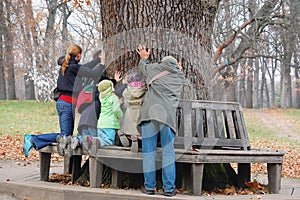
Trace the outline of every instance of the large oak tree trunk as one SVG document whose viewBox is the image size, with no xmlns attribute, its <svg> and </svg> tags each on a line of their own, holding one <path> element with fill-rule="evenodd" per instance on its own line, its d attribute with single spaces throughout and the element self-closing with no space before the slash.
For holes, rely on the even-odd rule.
<svg viewBox="0 0 300 200">
<path fill-rule="evenodd" d="M 210 70 L 212 69 L 210 56 L 211 52 L 211 37 L 213 29 L 213 24 L 215 15 L 218 8 L 219 0 L 205 1 L 207 0 L 197 1 L 162 0 L 154 1 L 144 1 L 138 0 L 132 1 L 126 0 L 121 3 L 115 0 L 105 0 L 101 2 L 101 8 L 102 24 L 103 28 L 102 33 L 105 40 L 104 45 L 108 53 L 109 74 L 113 74 L 113 71 L 118 70 L 126 72 L 130 69 L 137 67 L 139 59 L 135 50 L 139 43 L 145 44 L 152 52 L 150 58 L 151 61 L 160 61 L 163 56 L 172 55 L 182 61 L 185 74 L 191 83 L 185 89 L 184 97 L 191 99 L 209 99 L 209 94 Z"/>
</svg>

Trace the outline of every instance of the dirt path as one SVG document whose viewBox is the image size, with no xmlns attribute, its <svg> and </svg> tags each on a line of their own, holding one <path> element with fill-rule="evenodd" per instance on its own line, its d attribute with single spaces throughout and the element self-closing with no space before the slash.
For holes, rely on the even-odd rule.
<svg viewBox="0 0 300 200">
<path fill-rule="evenodd" d="M 249 114 L 250 113 L 267 127 L 273 131 L 276 135 L 278 137 L 285 137 L 300 142 L 300 124 L 296 120 L 292 120 L 286 116 L 282 114 L 282 112 L 278 109 L 270 109 L 262 110 L 264 109 L 261 109 L 257 110 L 248 110 Z"/>
</svg>

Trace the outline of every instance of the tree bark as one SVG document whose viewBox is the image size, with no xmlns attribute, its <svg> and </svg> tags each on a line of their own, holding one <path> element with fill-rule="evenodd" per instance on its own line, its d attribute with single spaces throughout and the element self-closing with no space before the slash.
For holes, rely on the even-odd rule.
<svg viewBox="0 0 300 200">
<path fill-rule="evenodd" d="M 6 99 L 6 86 L 4 70 L 4 49 L 3 45 L 0 45 L 0 100 L 2 100 Z M 3 44 L 4 40 L 3 42 L 4 30 L 5 32 L 4 27 L 7 25 L 4 22 L 4 15 L 2 14 L 0 16 L 0 44 Z M 1 1 L 0 4 L 0 13 L 4 13 L 3 11 L 4 7 L 4 1 Z"/>
<path fill-rule="evenodd" d="M 291 108 L 292 106 L 292 90 L 291 71 L 291 67 L 292 55 L 295 48 L 296 39 L 296 35 L 294 30 L 294 27 L 290 26 L 285 30 L 281 31 L 281 36 L 283 43 L 283 48 L 284 56 L 283 60 L 281 73 L 282 77 L 282 87 L 280 101 L 280 106 L 283 108 Z M 290 16 L 291 20 L 290 23 L 293 24 L 292 20 L 293 21 L 295 16 Z M 282 13 L 286 12 L 285 11 L 285 9 L 283 5 L 282 7 Z"/>
<path fill-rule="evenodd" d="M 26 45 L 27 49 L 23 49 L 23 55 L 24 55 L 22 60 L 27 70 L 26 74 L 24 75 L 25 89 L 25 99 L 30 100 L 35 100 L 35 89 L 33 77 L 34 71 L 33 69 L 35 65 L 35 60 L 38 64 L 39 57 L 38 59 L 36 52 L 36 47 L 34 41 L 34 35 L 37 35 L 36 30 L 36 26 L 32 19 L 34 18 L 32 6 L 32 1 L 30 0 L 25 1 L 27 2 L 23 1 L 24 11 L 24 27 L 25 28 L 21 27 L 23 34 L 23 40 Z M 17 15 L 19 14 L 18 12 Z"/>
<path fill-rule="evenodd" d="M 297 56 L 298 53 L 296 52 L 299 52 L 295 42 L 294 41 L 293 49 L 294 61 L 295 81 L 295 86 L 294 91 L 295 95 L 294 107 L 298 109 L 299 107 L 300 109 L 300 79 L 299 74 L 300 70 L 299 63 L 299 59 Z M 299 9 L 300 11 L 300 5 L 299 1 L 295 0 L 291 0 L 291 22 L 293 29 L 294 30 L 292 30 L 295 36 L 297 36 L 298 40 L 300 39 L 300 14 Z"/>
<path fill-rule="evenodd" d="M 62 30 L 62 34 L 61 32 L 62 37 L 62 41 L 68 41 L 68 36 L 67 21 L 70 16 L 72 12 L 73 11 L 70 11 L 67 4 L 65 2 L 60 8 L 61 11 L 63 15 Z"/>
<path fill-rule="evenodd" d="M 181 1 L 177 0 L 142 1 L 137 0 L 133 1 L 126 0 L 121 4 L 117 1 L 110 1 L 106 0 L 101 2 L 101 13 L 103 29 L 102 31 L 103 37 L 107 41 L 103 44 L 109 53 L 107 59 L 109 67 L 108 71 L 111 76 L 115 70 L 126 72 L 130 69 L 137 67 L 139 60 L 137 53 L 135 51 L 139 43 L 144 44 L 151 49 L 151 53 L 150 60 L 155 62 L 161 60 L 161 58 L 167 55 L 172 55 L 176 58 L 182 61 L 184 71 L 190 82 L 185 91 L 184 96 L 190 99 L 209 99 L 209 82 L 211 81 L 210 74 L 211 67 L 210 60 L 211 49 L 211 37 L 213 29 L 213 24 L 215 15 L 218 8 L 219 0 L 207 1 Z"/>
<path fill-rule="evenodd" d="M 239 80 L 239 87 L 238 91 L 239 97 L 239 101 L 243 108 L 244 107 L 246 106 L 246 88 L 245 84 L 246 78 L 245 80 L 246 74 L 246 59 L 243 59 L 240 65 L 241 65 L 241 72 L 239 76 L 240 77 Z"/>
<path fill-rule="evenodd" d="M 54 41 L 55 41 L 56 33 L 54 28 L 56 17 L 56 15 L 58 8 L 59 5 L 58 0 L 47 0 L 47 8 L 48 10 L 47 23 L 44 41 L 45 42 L 44 44 L 43 55 L 45 55 L 41 57 L 42 61 L 41 65 L 44 66 L 48 66 L 49 63 L 51 63 L 51 61 L 47 59 L 51 58 L 50 53 L 55 50 L 55 43 L 51 42 Z"/>
<path fill-rule="evenodd" d="M 253 59 L 249 59 L 248 61 L 247 78 L 247 87 L 246 91 L 247 89 L 246 96 L 246 108 L 253 108 L 253 79 L 254 81 L 253 72 Z"/>
<path fill-rule="evenodd" d="M 4 26 L 4 47 L 5 45 L 4 54 L 4 63 L 6 64 L 6 68 L 5 69 L 7 73 L 7 77 L 6 81 L 7 85 L 7 99 L 11 100 L 15 100 L 16 98 L 15 83 L 14 64 L 14 57 L 13 48 L 14 40 L 13 27 L 10 20 L 11 20 L 11 14 L 10 16 L 11 10 L 11 5 L 10 3 L 6 1 L 7 8 L 6 6 L 7 12 L 5 13 L 6 21 L 7 21 Z"/>
<path fill-rule="evenodd" d="M 258 58 L 256 58 L 255 61 L 254 79 L 253 94 L 253 108 L 258 109 L 259 107 L 259 72 L 260 70 Z"/>
</svg>

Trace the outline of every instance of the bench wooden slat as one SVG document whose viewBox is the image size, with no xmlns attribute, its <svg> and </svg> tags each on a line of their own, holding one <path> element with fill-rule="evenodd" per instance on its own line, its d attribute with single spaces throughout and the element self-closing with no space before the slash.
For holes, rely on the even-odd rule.
<svg viewBox="0 0 300 200">
<path fill-rule="evenodd" d="M 236 138 L 235 129 L 233 121 L 232 112 L 231 110 L 225 110 L 224 119 L 225 117 L 225 122 L 227 133 L 227 138 L 231 139 L 235 139 Z"/>
<path fill-rule="evenodd" d="M 204 134 L 203 119 L 203 110 L 201 109 L 196 109 L 196 128 L 195 132 L 196 134 L 195 136 L 199 139 L 197 140 L 202 141 L 204 138 Z"/>
<path fill-rule="evenodd" d="M 191 147 L 192 145 L 192 125 L 191 104 L 189 103 L 184 103 L 183 106 L 183 113 L 184 119 L 183 117 L 184 134 L 184 148 L 187 149 Z"/>
<path fill-rule="evenodd" d="M 223 111 L 221 110 L 216 110 L 215 113 L 216 114 L 217 128 L 218 137 L 222 139 L 225 139 L 226 138 L 225 133 L 225 127 L 224 120 Z"/>
<path fill-rule="evenodd" d="M 213 111 L 209 109 L 206 110 L 206 114 L 207 130 L 207 138 L 215 138 L 215 133 L 214 118 Z"/>
<path fill-rule="evenodd" d="M 210 150 L 188 151 L 180 151 L 176 150 L 176 162 L 193 163 L 254 163 L 282 163 L 283 159 L 283 151 L 269 151 L 271 150 L 259 151 L 255 150 L 251 151 L 222 150 Z M 121 151 L 117 148 L 112 148 L 108 149 L 103 147 L 95 156 L 99 159 L 103 158 L 102 159 L 106 158 L 110 159 L 131 160 L 129 161 L 138 160 L 142 161 L 142 156 L 141 152 L 137 153 L 134 153 L 130 151 Z M 156 161 L 161 161 L 162 157 L 161 149 L 157 149 Z"/>
</svg>

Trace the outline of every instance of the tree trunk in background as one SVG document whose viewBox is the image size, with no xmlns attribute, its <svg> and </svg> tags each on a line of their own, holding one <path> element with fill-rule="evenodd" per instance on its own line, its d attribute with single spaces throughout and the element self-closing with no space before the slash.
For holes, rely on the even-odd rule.
<svg viewBox="0 0 300 200">
<path fill-rule="evenodd" d="M 246 88 L 245 84 L 246 70 L 246 59 L 243 59 L 241 62 L 241 72 L 239 80 L 239 87 L 238 91 L 239 97 L 239 101 L 243 108 L 244 107 L 246 106 Z"/>
<path fill-rule="evenodd" d="M 2 14 L 0 16 L 0 100 L 2 100 L 6 99 L 6 86 L 4 70 L 4 47 L 3 43 L 5 42 L 3 40 L 4 30 L 5 32 L 4 27 L 6 26 L 4 22 L 4 15 Z M 4 13 L 3 12 L 4 4 L 4 1 L 1 1 L 0 4 L 0 13 Z"/>
<path fill-rule="evenodd" d="M 276 68 L 277 64 L 276 66 L 276 61 L 272 61 L 271 66 L 272 66 L 271 69 L 267 68 L 267 71 L 269 75 L 270 83 L 271 94 L 270 101 L 270 108 L 276 107 L 275 106 L 275 96 L 276 98 L 275 93 L 276 93 L 275 88 L 275 76 Z"/>
<path fill-rule="evenodd" d="M 237 90 L 236 82 L 234 78 L 236 77 L 236 73 L 232 72 L 228 75 L 230 76 L 225 81 L 225 101 L 233 102 L 237 102 L 237 95 L 236 88 Z"/>
<path fill-rule="evenodd" d="M 13 26 L 10 21 L 11 4 L 10 3 L 6 1 L 5 5 L 7 6 L 6 8 L 7 12 L 4 15 L 6 19 L 6 22 L 4 26 L 4 58 L 5 68 L 7 75 L 6 84 L 7 82 L 7 99 L 11 100 L 15 100 L 16 98 L 15 85 L 14 63 L 14 59 L 13 47 L 14 41 Z"/>
<path fill-rule="evenodd" d="M 282 88 L 280 98 L 280 107 L 283 108 L 291 108 L 291 85 L 290 68 L 289 64 L 287 67 L 287 63 L 284 63 L 282 66 L 282 74 L 281 72 L 282 78 L 282 84 L 281 82 Z"/>
<path fill-rule="evenodd" d="M 37 35 L 36 31 L 36 27 L 35 23 L 32 19 L 34 18 L 32 7 L 32 1 L 30 0 L 25 1 L 27 2 L 23 1 L 24 13 L 24 27 L 23 40 L 26 45 L 27 48 L 23 50 L 23 55 L 24 55 L 23 59 L 22 59 L 26 67 L 26 74 L 24 75 L 25 89 L 25 99 L 28 100 L 35 100 L 35 93 L 34 82 L 32 78 L 33 74 L 34 74 L 33 69 L 36 64 L 35 62 L 39 59 L 36 53 L 37 49 L 35 45 L 34 44 L 34 35 Z"/>
<path fill-rule="evenodd" d="M 247 91 L 246 104 L 246 108 L 254 108 L 254 100 L 253 100 L 255 97 L 255 78 L 254 73 L 255 71 L 253 59 L 248 59 L 248 63 L 247 78 Z M 252 0 L 249 0 L 247 6 L 252 12 L 249 13 L 250 17 L 251 18 L 252 18 L 257 9 L 256 2 Z M 250 46 L 249 51 L 251 55 L 254 54 L 254 50 L 252 46 L 251 48 Z"/>
<path fill-rule="evenodd" d="M 31 79 L 27 77 L 29 76 L 25 75 L 24 77 L 25 87 L 25 99 L 28 100 L 35 100 L 35 94 L 34 85 L 34 81 Z"/>
<path fill-rule="evenodd" d="M 219 0 L 205 1 L 206 0 L 196 1 L 163 0 L 153 1 L 142 1 L 138 0 L 132 1 L 127 0 L 121 3 L 115 0 L 105 0 L 101 1 L 102 33 L 105 41 L 104 45 L 108 52 L 107 59 L 107 63 L 109 67 L 108 71 L 111 76 L 116 69 L 125 72 L 138 66 L 139 58 L 135 50 L 139 43 L 144 44 L 151 49 L 150 62 L 160 61 L 163 56 L 172 55 L 176 58 L 182 61 L 183 66 L 186 77 L 189 79 L 190 83 L 185 90 L 184 97 L 190 99 L 209 99 L 208 87 L 211 80 L 210 71 L 212 69 L 210 56 L 211 52 L 211 40 L 214 18 L 218 8 Z"/>
<path fill-rule="evenodd" d="M 299 65 L 299 59 L 297 55 L 299 55 L 297 49 L 296 43 L 297 39 L 295 37 L 295 41 L 293 44 L 293 50 L 292 48 L 293 53 L 294 67 L 295 74 L 295 78 L 294 97 L 295 95 L 294 107 L 298 109 L 300 108 L 300 79 L 299 74 L 300 70 Z M 298 42 L 300 39 L 300 4 L 299 0 L 291 0 L 291 23 L 293 28 L 292 31 L 294 34 L 294 35 L 298 37 Z M 298 47 L 299 49 L 299 44 Z"/>
<path fill-rule="evenodd" d="M 299 62 L 296 57 L 296 54 L 294 54 L 295 70 L 295 80 L 296 78 L 295 85 L 295 108 L 299 109 L 300 107 L 300 80 L 299 73 L 300 69 L 299 66 Z"/>
<path fill-rule="evenodd" d="M 260 98 L 261 106 L 259 107 L 264 108 L 270 108 L 269 95 L 268 87 L 267 85 L 266 72 L 267 64 L 263 59 L 262 64 L 262 74 L 261 83 Z"/>
<path fill-rule="evenodd" d="M 60 9 L 61 11 L 63 16 L 62 29 L 62 34 L 61 32 L 63 44 L 68 41 L 68 31 L 67 27 L 68 23 L 67 21 L 70 16 L 72 13 L 68 7 L 67 3 L 62 3 L 61 7 L 60 5 Z"/>
<path fill-rule="evenodd" d="M 258 109 L 259 107 L 259 70 L 260 70 L 258 58 L 255 58 L 254 69 L 255 69 L 254 72 L 254 77 L 253 94 L 253 108 Z"/>
<path fill-rule="evenodd" d="M 264 108 L 264 87 L 266 83 L 265 75 L 264 70 L 264 66 L 263 62 L 259 62 L 262 63 L 261 66 L 261 72 L 262 70 L 261 77 L 261 82 L 259 92 L 259 108 Z M 262 60 L 262 59 L 263 58 L 259 59 Z"/>
<path fill-rule="evenodd" d="M 223 100 L 227 101 L 236 102 L 238 101 L 236 89 L 237 89 L 237 82 L 235 78 L 236 78 L 236 72 L 232 66 L 228 66 L 225 73 L 226 76 L 224 80 L 224 85 L 225 93 L 224 98 Z M 225 19 L 225 29 L 228 30 L 232 30 L 233 28 L 231 24 L 231 20 L 230 1 L 228 0 L 224 0 Z M 233 53 L 233 48 L 230 46 L 226 48 L 225 56 L 226 59 L 229 59 Z M 226 37 L 230 37 L 230 32 L 227 33 Z M 235 64 L 238 65 L 238 64 L 239 63 Z M 237 69 L 237 68 L 238 67 L 234 68 Z"/>
<path fill-rule="evenodd" d="M 246 96 L 246 108 L 253 108 L 253 79 L 254 81 L 253 72 L 253 59 L 248 59 L 247 67 L 248 65 L 247 72 L 247 87 L 246 91 L 247 89 Z"/>
<path fill-rule="evenodd" d="M 281 93 L 280 104 L 281 108 L 291 108 L 292 106 L 292 94 L 291 73 L 291 62 L 293 50 L 294 45 L 296 41 L 295 38 L 295 34 L 293 30 L 293 27 L 289 26 L 286 30 L 281 31 L 281 36 L 283 43 L 283 56 L 284 54 L 281 72 L 282 78 L 282 88 Z M 282 8 L 282 13 L 285 13 L 285 9 L 283 5 Z M 293 15 L 288 17 L 293 18 Z"/>
<path fill-rule="evenodd" d="M 55 25 L 56 14 L 59 7 L 59 5 L 58 0 L 47 0 L 47 8 L 48 10 L 47 23 L 44 41 L 45 41 L 44 46 L 43 52 L 43 56 L 41 58 L 42 62 L 39 64 L 44 67 L 47 66 L 55 66 L 56 64 L 56 59 L 54 59 L 49 55 L 53 55 L 52 52 L 56 51 L 55 41 L 56 36 Z M 41 66 L 36 66 L 39 67 Z"/>
</svg>

